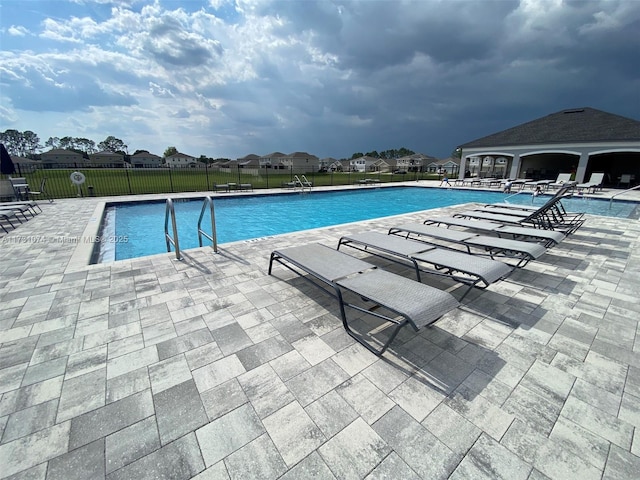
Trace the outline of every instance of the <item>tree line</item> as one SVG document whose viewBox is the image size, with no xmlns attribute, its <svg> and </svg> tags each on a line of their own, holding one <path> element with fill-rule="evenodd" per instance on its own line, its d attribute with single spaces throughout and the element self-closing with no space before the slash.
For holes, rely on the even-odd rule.
<svg viewBox="0 0 640 480">
<path fill-rule="evenodd" d="M 42 145 L 37 134 L 28 130 L 23 132 L 13 129 L 8 129 L 0 133 L 0 142 L 4 144 L 8 152 L 13 155 L 28 158 L 36 158 L 43 148 L 71 150 L 81 154 L 86 158 L 91 154 L 101 151 L 108 151 L 128 156 L 128 146 L 120 139 L 113 136 L 109 136 L 104 140 L 97 144 L 92 140 L 80 137 L 51 137 Z"/>
<path fill-rule="evenodd" d="M 34 159 L 38 159 L 39 154 L 44 148 L 70 150 L 82 154 L 85 158 L 94 153 L 105 151 L 122 154 L 125 159 L 129 159 L 128 147 L 122 140 L 113 136 L 109 136 L 97 144 L 92 140 L 81 137 L 50 137 L 42 144 L 37 134 L 32 131 L 27 130 L 23 132 L 13 129 L 8 129 L 0 133 L 0 143 L 4 144 L 7 150 L 11 155 Z M 375 150 L 365 153 L 357 152 L 353 153 L 350 159 L 355 159 L 365 156 L 384 159 L 394 159 L 415 154 L 412 150 L 403 147 L 399 149 L 390 149 L 379 152 Z M 218 160 L 230 160 L 226 158 L 213 158 L 202 155 L 197 160 L 204 163 L 210 163 Z M 165 158 L 179 152 L 175 146 L 169 146 L 164 153 Z M 142 152 L 149 152 L 146 150 L 136 150 L 133 155 Z"/>
</svg>

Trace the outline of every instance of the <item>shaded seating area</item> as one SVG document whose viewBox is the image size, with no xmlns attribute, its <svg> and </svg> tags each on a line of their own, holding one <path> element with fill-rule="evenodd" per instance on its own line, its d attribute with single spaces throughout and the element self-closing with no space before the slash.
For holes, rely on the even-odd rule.
<svg viewBox="0 0 640 480">
<path fill-rule="evenodd" d="M 459 300 L 461 301 L 473 287 L 484 288 L 497 281 L 504 279 L 512 272 L 513 268 L 502 262 L 451 250 L 430 246 L 422 242 L 385 234 L 373 231 L 369 231 L 340 237 L 337 249 L 345 246 L 403 264 L 409 264 L 414 268 L 417 280 L 422 281 L 420 272 L 448 278 L 468 286 L 466 290 Z"/>
<path fill-rule="evenodd" d="M 349 335 L 376 355 L 382 355 L 404 327 L 409 326 L 416 331 L 431 324 L 448 312 L 458 307 L 459 303 L 451 294 L 407 278 L 379 269 L 374 265 L 323 245 L 315 243 L 278 250 L 271 252 L 268 274 L 272 275 L 273 264 L 277 263 L 287 268 L 335 298 L 338 304 L 343 325 Z M 377 347 L 360 334 L 351 329 L 346 313 L 347 308 L 369 315 L 391 324 L 392 330 L 381 347 Z M 345 295 L 350 295 L 351 300 L 346 300 Z"/>
</svg>

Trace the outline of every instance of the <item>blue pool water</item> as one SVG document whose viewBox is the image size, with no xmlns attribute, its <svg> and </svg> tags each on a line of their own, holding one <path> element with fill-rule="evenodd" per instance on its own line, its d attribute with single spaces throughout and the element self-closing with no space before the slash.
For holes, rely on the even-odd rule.
<svg viewBox="0 0 640 480">
<path fill-rule="evenodd" d="M 541 205 L 547 200 L 547 196 L 534 197 L 529 193 L 512 196 L 497 192 L 407 187 L 368 188 L 356 190 L 214 198 L 218 243 L 224 243 L 377 218 L 472 202 L 485 203 L 500 202 L 509 197 L 509 203 Z M 166 252 L 164 236 L 165 202 L 136 202 L 128 204 L 118 204 L 108 209 L 108 216 L 116 227 L 111 237 L 118 240 L 114 242 L 116 260 L 139 257 Z M 181 249 L 198 248 L 197 223 L 202 206 L 202 200 L 174 201 Z M 630 202 L 615 202 L 610 210 L 608 201 L 577 197 L 562 201 L 567 210 L 593 214 L 629 218 L 639 204 Z M 211 223 L 207 212 L 203 222 L 204 230 L 209 232 Z M 205 246 L 211 243 L 203 239 Z"/>
</svg>

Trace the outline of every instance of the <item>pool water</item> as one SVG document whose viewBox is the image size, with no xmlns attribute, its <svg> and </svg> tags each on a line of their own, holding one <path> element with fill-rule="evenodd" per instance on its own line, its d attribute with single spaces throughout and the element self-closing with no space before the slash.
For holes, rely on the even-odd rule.
<svg viewBox="0 0 640 480">
<path fill-rule="evenodd" d="M 476 191 L 411 187 L 372 188 L 366 187 L 358 190 L 296 193 L 214 198 L 218 243 L 225 243 L 389 216 L 472 202 L 483 203 L 501 202 L 508 198 L 509 203 L 541 205 L 548 200 L 548 196 L 533 197 L 529 192 L 513 196 L 498 192 Z M 103 261 L 127 259 L 167 252 L 164 236 L 165 201 L 152 202 L 135 202 L 110 206 L 107 215 L 112 229 L 109 238 L 117 239 L 113 245 L 102 244 L 107 253 L 101 256 Z M 203 201 L 199 200 L 174 201 L 178 230 L 180 249 L 198 248 L 197 225 Z M 577 197 L 562 201 L 568 211 L 581 211 L 592 214 L 629 218 L 639 204 L 631 202 L 613 202 L 611 210 L 608 201 Z M 202 223 L 204 230 L 210 233 L 211 224 L 208 211 Z M 210 245 L 209 241 L 203 237 L 204 245 Z"/>
</svg>

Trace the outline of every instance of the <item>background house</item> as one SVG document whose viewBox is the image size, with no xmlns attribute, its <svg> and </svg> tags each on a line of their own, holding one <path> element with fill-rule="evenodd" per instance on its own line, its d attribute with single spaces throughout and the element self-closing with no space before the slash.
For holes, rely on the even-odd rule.
<svg viewBox="0 0 640 480">
<path fill-rule="evenodd" d="M 43 168 L 82 168 L 87 166 L 88 164 L 83 155 L 72 150 L 60 149 L 53 149 L 40 155 Z"/>
<path fill-rule="evenodd" d="M 196 158 L 192 156 L 178 152 L 165 158 L 166 165 L 170 168 L 195 168 L 198 162 Z"/>
<path fill-rule="evenodd" d="M 88 166 L 96 168 L 124 168 L 125 164 L 124 155 L 118 153 L 106 151 L 95 153 L 89 155 L 89 159 Z"/>
<path fill-rule="evenodd" d="M 162 166 L 162 157 L 152 154 L 148 152 L 140 152 L 130 157 L 131 166 L 134 168 L 156 168 Z"/>
</svg>

